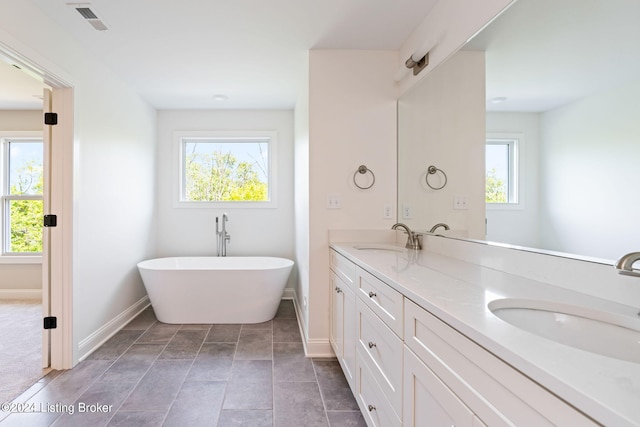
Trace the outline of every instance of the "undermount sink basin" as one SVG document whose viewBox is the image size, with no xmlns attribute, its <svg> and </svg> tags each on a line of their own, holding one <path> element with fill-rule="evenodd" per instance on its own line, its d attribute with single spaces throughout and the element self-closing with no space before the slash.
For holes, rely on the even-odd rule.
<svg viewBox="0 0 640 427">
<path fill-rule="evenodd" d="M 597 310 L 585 307 L 540 300 L 504 298 L 489 302 L 488 307 L 494 315 L 511 324 L 526 331 L 562 344 L 590 352 L 618 359 L 640 363 L 640 317 L 634 317 L 627 315 Z"/>
<path fill-rule="evenodd" d="M 363 244 L 361 245 L 353 245 L 354 249 L 360 250 L 375 251 L 384 251 L 401 252 L 405 252 L 405 249 L 397 246 L 381 244 Z"/>
</svg>

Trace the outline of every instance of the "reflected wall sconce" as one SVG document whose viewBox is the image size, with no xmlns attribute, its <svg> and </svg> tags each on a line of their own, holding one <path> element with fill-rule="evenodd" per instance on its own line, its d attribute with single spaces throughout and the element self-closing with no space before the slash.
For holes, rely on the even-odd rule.
<svg viewBox="0 0 640 427">
<path fill-rule="evenodd" d="M 412 70 L 414 76 L 418 75 L 429 63 L 429 52 L 436 46 L 436 40 L 430 39 L 421 45 L 405 62 L 405 67 L 402 68 L 396 73 L 395 80 L 399 81 L 403 79 L 407 73 L 407 69 Z"/>
<path fill-rule="evenodd" d="M 429 61 L 429 53 L 433 48 L 436 44 L 436 40 L 428 40 L 420 46 L 405 62 L 406 68 L 414 70 L 412 71 L 414 76 L 418 74 L 428 65 Z"/>
</svg>

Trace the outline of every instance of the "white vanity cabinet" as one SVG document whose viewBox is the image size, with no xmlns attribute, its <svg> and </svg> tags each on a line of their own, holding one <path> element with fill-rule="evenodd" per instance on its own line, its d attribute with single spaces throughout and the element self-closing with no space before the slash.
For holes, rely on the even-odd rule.
<svg viewBox="0 0 640 427">
<path fill-rule="evenodd" d="M 405 296 L 400 285 L 391 286 L 373 274 L 377 272 L 368 265 L 359 266 L 357 257 L 352 261 L 331 249 L 331 342 L 360 408 L 369 427 L 424 426 L 490 427 L 511 426 L 595 426 L 599 424 L 542 386 Z"/>
<path fill-rule="evenodd" d="M 594 426 L 598 424 L 550 392 L 416 304 L 405 297 L 405 403 L 404 408 L 405 426 L 427 426 L 420 418 L 431 416 L 425 412 L 424 405 L 434 406 L 433 416 L 462 417 L 445 425 L 476 426 L 480 422 L 493 426 Z"/>
<path fill-rule="evenodd" d="M 358 266 L 356 272 L 356 319 L 357 337 L 356 368 L 356 397 L 367 421 L 370 426 L 402 425 L 403 337 L 403 296 L 378 278 Z"/>
<path fill-rule="evenodd" d="M 355 385 L 356 331 L 356 299 L 354 289 L 356 270 L 356 265 L 332 250 L 331 255 L 331 270 L 330 274 L 331 286 L 330 329 L 330 343 L 342 368 L 348 382 L 353 392 Z"/>
</svg>

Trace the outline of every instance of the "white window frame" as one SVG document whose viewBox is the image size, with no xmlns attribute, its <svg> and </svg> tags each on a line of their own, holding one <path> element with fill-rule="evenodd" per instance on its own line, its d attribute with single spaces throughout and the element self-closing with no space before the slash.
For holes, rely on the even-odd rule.
<svg viewBox="0 0 640 427">
<path fill-rule="evenodd" d="M 173 208 L 232 209 L 237 208 L 252 209 L 277 208 L 278 193 L 278 169 L 277 165 L 278 153 L 278 140 L 276 131 L 217 131 L 174 131 L 173 164 Z M 239 143 L 254 140 L 268 140 L 268 200 L 264 201 L 189 201 L 183 200 L 184 190 L 184 160 L 183 139 L 199 139 L 218 139 L 231 140 L 236 139 Z"/>
<path fill-rule="evenodd" d="M 11 131 L 9 132 L 0 132 L 0 264 L 40 264 L 42 261 L 42 253 L 4 252 L 7 247 L 7 240 L 10 235 L 9 224 L 7 220 L 7 208 L 9 200 L 43 200 L 44 195 L 13 196 L 9 195 L 8 187 L 9 183 L 8 152 L 8 142 L 15 141 L 43 140 L 43 133 L 40 131 Z"/>
<path fill-rule="evenodd" d="M 524 135 L 519 133 L 487 133 L 485 145 L 509 145 L 509 168 L 508 203 L 486 203 L 486 208 L 492 210 L 524 209 L 524 201 L 522 189 L 522 182 L 524 175 L 522 158 L 522 154 L 524 150 Z"/>
</svg>

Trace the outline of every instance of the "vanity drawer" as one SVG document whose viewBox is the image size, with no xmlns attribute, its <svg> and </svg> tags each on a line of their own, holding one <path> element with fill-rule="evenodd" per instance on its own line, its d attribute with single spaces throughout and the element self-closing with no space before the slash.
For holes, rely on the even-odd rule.
<svg viewBox="0 0 640 427">
<path fill-rule="evenodd" d="M 404 347 L 402 341 L 360 300 L 356 301 L 358 337 L 357 345 L 360 357 L 366 358 L 376 381 L 385 394 L 399 418 L 402 418 L 402 381 L 403 371 L 402 367 Z"/>
<path fill-rule="evenodd" d="M 477 422 L 472 412 L 428 367 L 417 358 L 411 350 L 406 348 L 404 358 L 405 373 L 404 384 L 405 402 L 404 406 L 403 419 L 405 427 L 442 426 L 473 427 Z"/>
<path fill-rule="evenodd" d="M 331 249 L 330 252 L 330 267 L 342 281 L 353 289 L 356 278 L 356 265 L 345 257 L 336 252 L 335 250 Z"/>
<path fill-rule="evenodd" d="M 388 327 L 397 335 L 402 339 L 403 335 L 403 296 L 398 292 L 386 284 L 382 281 L 361 268 L 357 268 L 356 281 L 357 294 L 373 312 L 377 314 Z"/>
<path fill-rule="evenodd" d="M 375 381 L 370 364 L 366 359 L 368 358 L 359 351 L 356 358 L 356 380 L 355 395 L 359 406 L 368 426 L 369 427 L 402 427 L 402 422 L 393 409 L 377 382 Z"/>
<path fill-rule="evenodd" d="M 554 425 L 593 426 L 598 425 L 589 418 L 512 367 L 411 301 L 406 298 L 405 305 L 405 344 L 486 424 L 490 426 L 549 426 Z M 535 409 L 525 402 L 533 402 Z"/>
</svg>

